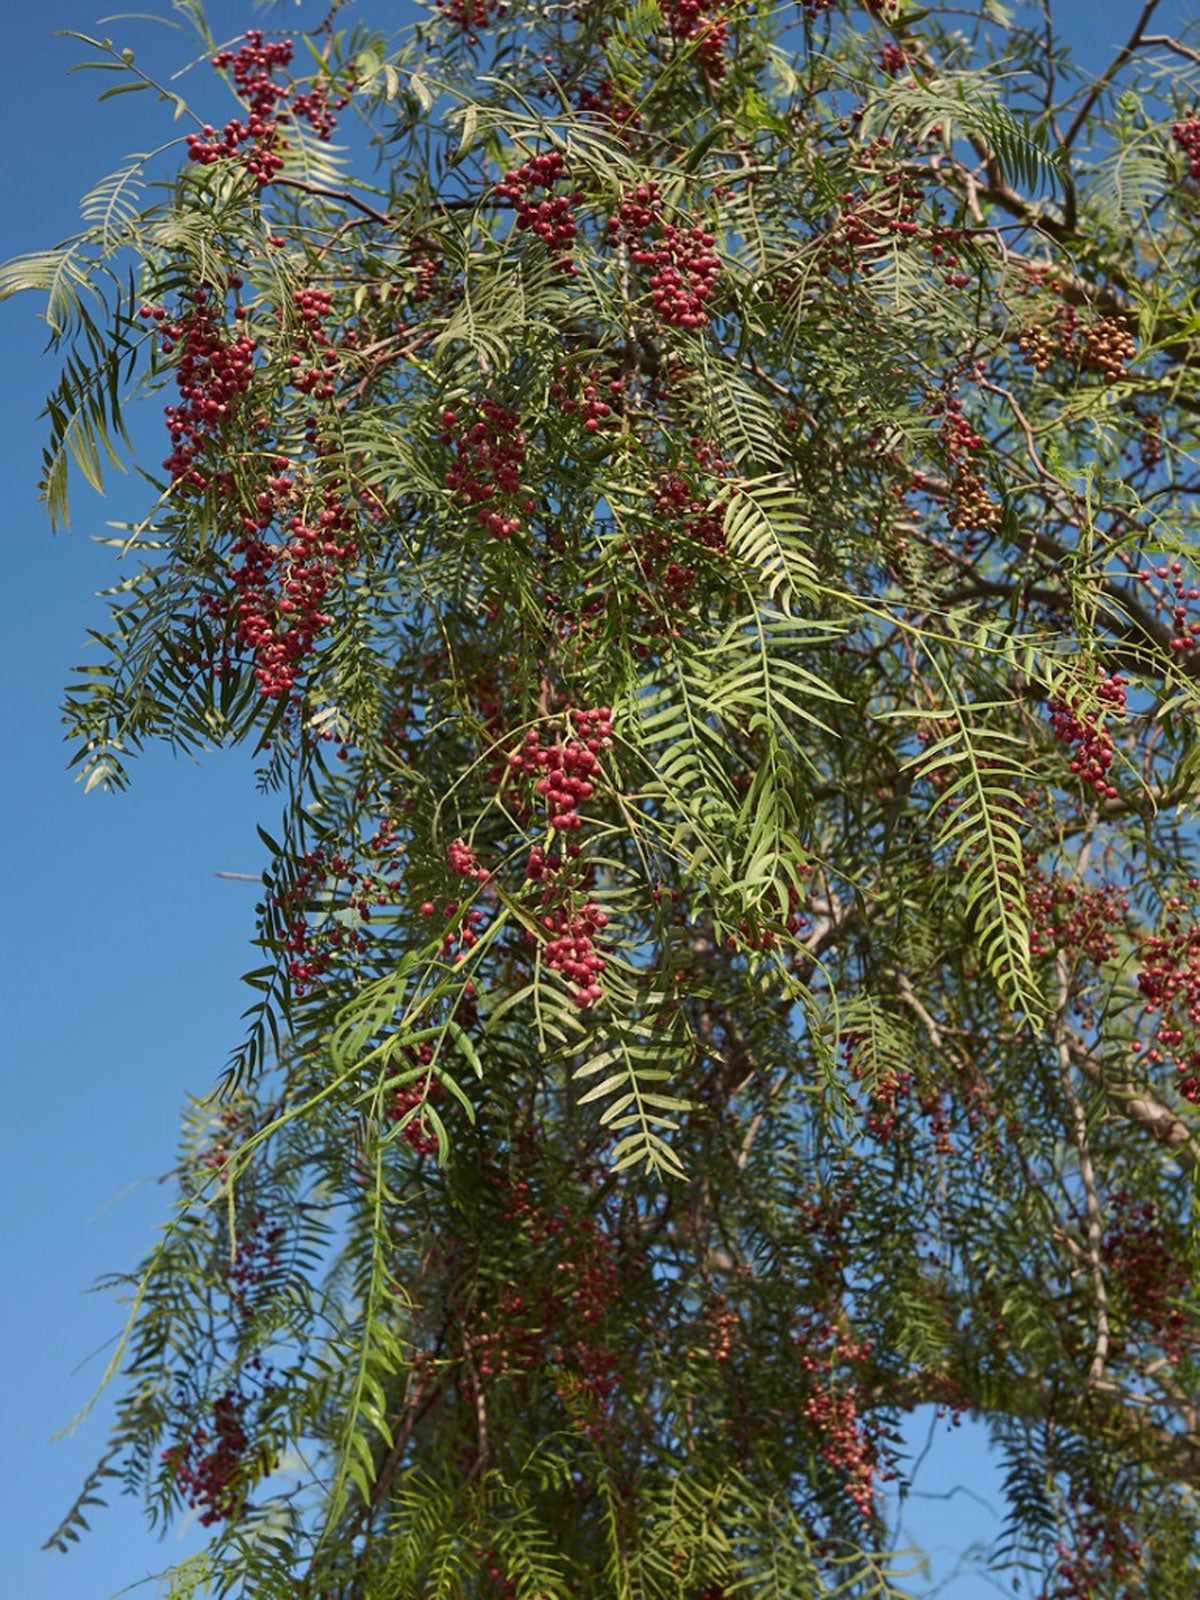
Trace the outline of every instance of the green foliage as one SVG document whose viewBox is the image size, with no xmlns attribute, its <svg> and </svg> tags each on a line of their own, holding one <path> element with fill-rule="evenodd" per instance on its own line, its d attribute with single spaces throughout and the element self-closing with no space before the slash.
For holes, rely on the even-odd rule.
<svg viewBox="0 0 1200 1600">
<path fill-rule="evenodd" d="M 188 1110 L 173 1217 L 141 1270 L 113 1281 L 130 1310 L 104 1380 L 121 1386 L 111 1446 L 49 1543 L 64 1551 L 117 1480 L 157 1524 L 199 1512 L 212 1543 L 164 1577 L 164 1593 L 339 1600 L 780 1600 L 920 1594 L 922 1558 L 893 1553 L 887 1484 L 906 1473 L 903 1420 L 930 1404 L 984 1418 L 1005 1461 L 1008 1520 L 989 1565 L 1024 1595 L 1194 1596 L 1200 1334 L 1194 1296 L 1198 996 L 1196 371 L 1199 129 L 1191 46 L 1138 37 L 1100 80 L 1082 78 L 1036 8 L 734 7 L 445 3 L 393 39 L 339 5 L 311 36 L 235 42 L 245 99 L 230 125 L 225 82 L 197 75 L 194 110 L 114 41 L 83 39 L 107 95 L 132 93 L 193 136 L 134 157 L 83 198 L 79 234 L 0 268 L 0 294 L 38 293 L 57 356 L 42 486 L 51 521 L 132 457 L 125 417 L 147 395 L 171 407 L 144 518 L 110 542 L 126 563 L 63 710 L 84 785 L 123 787 L 142 746 L 250 744 L 283 815 L 266 851 L 247 1031 L 212 1099 Z M 195 0 L 176 19 L 215 50 Z"/>
</svg>

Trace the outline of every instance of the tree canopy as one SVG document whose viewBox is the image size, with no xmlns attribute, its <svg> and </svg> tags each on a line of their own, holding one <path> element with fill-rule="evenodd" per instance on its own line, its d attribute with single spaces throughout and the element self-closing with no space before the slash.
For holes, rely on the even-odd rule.
<svg viewBox="0 0 1200 1600">
<path fill-rule="evenodd" d="M 110 1487 L 140 1495 L 154 1524 L 193 1509 L 213 1540 L 169 1577 L 169 1593 L 342 1600 L 696 1600 L 905 1595 L 916 1580 L 886 1545 L 882 1500 L 905 1470 L 898 1431 L 916 1406 L 984 1418 L 1005 1469 L 1008 1519 L 992 1565 L 1028 1597 L 1194 1597 L 1200 1540 L 1195 1180 L 1200 1161 L 1199 523 L 1200 50 L 1130 7 L 1128 40 L 1098 77 L 1074 65 L 1050 9 L 690 0 L 440 0 L 395 34 L 392 7 L 337 4 L 312 32 L 213 40 L 197 0 L 176 0 L 186 76 L 159 84 L 117 40 L 83 41 L 110 94 L 147 90 L 149 144 L 85 198 L 77 236 L 4 267 L 0 291 L 39 290 L 63 369 L 49 401 L 43 495 L 61 524 L 76 475 L 95 488 L 131 453 L 124 414 L 151 395 L 165 408 L 165 460 L 145 464 L 146 516 L 125 531 L 102 651 L 67 690 L 66 727 L 85 784 L 122 787 L 140 747 L 250 744 L 282 818 L 267 850 L 247 1030 L 212 1098 L 189 1109 L 176 1171 L 178 1202 L 151 1258 L 116 1282 L 132 1302 L 108 1375 L 122 1395 L 110 1448 L 52 1542 L 65 1550 Z"/>
</svg>

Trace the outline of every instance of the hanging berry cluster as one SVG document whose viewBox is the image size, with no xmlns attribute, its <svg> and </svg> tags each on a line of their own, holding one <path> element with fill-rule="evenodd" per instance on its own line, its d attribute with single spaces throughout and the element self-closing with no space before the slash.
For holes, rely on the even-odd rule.
<svg viewBox="0 0 1200 1600">
<path fill-rule="evenodd" d="M 466 42 L 473 47 L 478 45 L 479 41 L 476 31 L 486 29 L 495 18 L 504 16 L 508 8 L 504 0 L 437 0 L 443 19 L 466 35 Z"/>
<path fill-rule="evenodd" d="M 532 846 L 526 866 L 526 881 L 537 886 L 537 916 L 546 935 L 542 959 L 570 983 L 576 1004 L 584 1010 L 603 997 L 601 979 L 606 963 L 597 942 L 608 921 L 606 912 L 586 898 L 592 875 L 589 868 L 573 866 L 582 852 L 574 837 L 586 821 L 579 808 L 594 796 L 603 778 L 599 752 L 611 746 L 611 712 L 607 706 L 589 710 L 577 710 L 568 714 L 573 735 L 546 743 L 538 730 L 530 730 L 523 744 L 507 757 L 506 766 L 496 775 L 500 779 L 532 779 L 534 795 L 545 803 L 548 828 L 567 837 L 566 849 L 550 854 L 540 845 Z"/>
<path fill-rule="evenodd" d="M 1200 1105 L 1200 1050 L 1195 1043 L 1200 1025 L 1200 927 L 1189 913 L 1186 899 L 1174 895 L 1165 902 L 1165 917 L 1160 932 L 1143 940 L 1137 984 L 1142 997 L 1144 1016 L 1159 1016 L 1143 1058 L 1150 1064 L 1173 1066 L 1179 1076 L 1179 1090 L 1185 1099 Z M 1188 881 L 1193 894 L 1200 888 L 1200 879 L 1193 878 Z M 1142 1042 L 1134 1041 L 1130 1049 L 1136 1054 L 1143 1052 Z"/>
<path fill-rule="evenodd" d="M 603 706 L 592 710 L 574 710 L 567 714 L 572 733 L 566 739 L 554 734 L 549 744 L 543 742 L 544 733 L 536 729 L 529 730 L 522 745 L 506 757 L 509 774 L 533 777 L 536 794 L 545 800 L 548 825 L 552 830 L 569 833 L 581 828 L 584 820 L 578 808 L 593 796 L 603 776 L 599 753 L 612 745 L 611 709 Z"/>
<path fill-rule="evenodd" d="M 566 163 L 560 151 L 551 151 L 532 157 L 529 161 L 507 173 L 496 189 L 497 196 L 512 203 L 516 214 L 516 226 L 519 231 L 530 231 L 543 241 L 549 256 L 557 269 L 568 275 L 577 275 L 578 269 L 570 254 L 578 231 L 573 209 L 583 198 L 580 192 L 554 194 L 549 192 L 541 199 L 532 198 L 538 189 L 551 191 L 557 183 L 567 177 Z"/>
<path fill-rule="evenodd" d="M 1172 126 L 1172 137 L 1187 157 L 1189 177 L 1195 181 L 1200 181 L 1200 119 L 1193 118 Z"/>
<path fill-rule="evenodd" d="M 1103 1241 L 1103 1257 L 1111 1279 L 1121 1288 L 1131 1322 L 1144 1324 L 1173 1365 L 1180 1361 L 1189 1333 L 1189 1321 L 1182 1307 L 1187 1303 L 1191 1277 L 1186 1258 L 1186 1243 L 1182 1240 L 1171 1241 L 1154 1201 L 1137 1202 L 1124 1190 L 1111 1197 L 1113 1221 Z"/>
<path fill-rule="evenodd" d="M 843 1336 L 831 1325 L 820 1321 L 805 1324 L 792 1338 L 801 1368 L 812 1376 L 813 1386 L 805 1400 L 801 1414 L 815 1431 L 820 1455 L 842 1479 L 846 1496 L 865 1522 L 873 1517 L 876 1480 L 887 1481 L 895 1476 L 893 1469 L 881 1467 L 881 1438 L 879 1430 L 860 1403 L 860 1374 L 873 1353 L 869 1342 L 857 1342 Z"/>
<path fill-rule="evenodd" d="M 616 421 L 625 399 L 626 382 L 619 376 L 606 379 L 590 369 L 574 375 L 566 364 L 559 367 L 557 378 L 550 389 L 550 398 L 561 415 L 580 418 L 586 433 L 595 434 Z"/>
<path fill-rule="evenodd" d="M 443 1098 L 444 1090 L 440 1080 L 427 1070 L 424 1076 L 395 1090 L 385 1110 L 385 1117 L 394 1123 L 404 1123 L 399 1136 L 419 1155 L 434 1155 L 438 1148 L 438 1137 L 421 1112 L 425 1104 L 436 1104 Z M 413 1065 L 430 1069 L 434 1056 L 433 1041 L 425 1040 L 418 1046 L 405 1047 L 404 1056 Z"/>
<path fill-rule="evenodd" d="M 331 398 L 335 392 L 331 369 L 337 366 L 339 356 L 323 323 L 331 312 L 332 296 L 328 291 L 309 285 L 294 292 L 293 304 L 301 330 L 301 340 L 311 352 L 307 358 L 295 350 L 289 358 L 292 385 L 302 393 L 321 399 Z"/>
<path fill-rule="evenodd" d="M 951 467 L 950 526 L 957 531 L 989 528 L 999 519 L 1000 509 L 991 499 L 982 475 L 974 464 L 974 459 L 983 446 L 983 440 L 966 419 L 960 400 L 948 393 L 934 410 L 941 415 L 939 433 Z"/>
<path fill-rule="evenodd" d="M 239 1509 L 241 1493 L 238 1480 L 242 1461 L 250 1442 L 245 1420 L 248 1399 L 239 1388 L 231 1386 L 214 1400 L 211 1429 L 199 1425 L 191 1436 L 162 1452 L 167 1472 L 189 1505 L 199 1511 L 199 1523 L 205 1527 L 233 1518 Z"/>
<path fill-rule="evenodd" d="M 1065 878 L 1060 873 L 1046 874 L 1028 857 L 1026 863 L 1025 891 L 1031 934 L 1031 953 L 1037 958 L 1063 951 L 1079 956 L 1098 968 L 1120 952 L 1113 930 L 1122 927 L 1131 902 L 1108 884 L 1096 887 Z"/>
<path fill-rule="evenodd" d="M 294 480 L 283 474 L 269 479 L 257 498 L 254 517 L 246 517 L 247 532 L 233 545 L 233 553 L 242 559 L 232 573 L 236 594 L 230 605 L 239 643 L 253 654 L 258 691 L 268 700 L 288 697 L 318 640 L 335 619 L 325 610 L 330 590 L 338 576 L 358 560 L 351 513 L 331 489 L 324 492 L 320 511 L 311 521 L 298 509 L 285 522 L 290 537 L 282 544 L 269 543 L 261 536 L 293 498 Z"/>
<path fill-rule="evenodd" d="M 642 579 L 658 604 L 658 615 L 647 618 L 646 627 L 650 633 L 668 632 L 677 637 L 679 620 L 690 607 L 699 572 L 696 562 L 701 557 L 720 559 L 727 554 L 723 512 L 710 495 L 698 491 L 692 479 L 674 467 L 661 472 L 651 491 L 654 514 L 631 541 L 631 552 Z M 720 476 L 727 465 L 706 442 L 698 438 L 690 441 L 693 458 L 701 474 Z"/>
<path fill-rule="evenodd" d="M 605 227 L 609 244 L 629 243 L 631 261 L 650 269 L 649 284 L 654 311 L 665 324 L 690 330 L 706 327 L 710 319 L 706 306 L 714 294 L 721 261 L 713 252 L 715 237 L 697 227 L 679 227 L 663 220 L 661 195 L 655 183 L 639 185 L 620 201 L 617 214 L 609 218 Z M 646 234 L 652 235 L 649 243 L 643 242 Z"/>
<path fill-rule="evenodd" d="M 601 1218 L 578 1214 L 565 1204 L 549 1210 L 539 1202 L 528 1179 L 508 1178 L 502 1185 L 505 1223 L 521 1236 L 522 1251 L 536 1264 L 523 1285 L 505 1285 L 492 1307 L 482 1308 L 464 1341 L 474 1356 L 479 1381 L 506 1378 L 524 1381 L 543 1373 L 551 1375 L 559 1398 L 578 1416 L 586 1433 L 597 1442 L 608 1431 L 617 1382 L 617 1360 L 604 1335 L 610 1309 L 619 1302 L 621 1284 L 616 1246 Z"/>
<path fill-rule="evenodd" d="M 307 91 L 293 92 L 274 77 L 288 68 L 293 58 L 293 43 L 290 38 L 267 43 L 261 30 L 251 30 L 237 51 L 226 50 L 212 60 L 217 70 L 230 69 L 236 91 L 248 106 L 247 119 L 233 118 L 219 131 L 207 123 L 200 132 L 187 135 L 188 158 L 200 165 L 211 165 L 235 155 L 261 188 L 270 184 L 283 167 L 287 142 L 282 130 L 293 119 L 305 120 L 321 140 L 328 141 L 336 124 L 336 114 L 350 102 L 346 92 L 331 101 L 327 87 L 319 82 Z"/>
<path fill-rule="evenodd" d="M 457 412 L 447 409 L 441 414 L 441 443 L 453 449 L 454 461 L 443 479 L 461 506 L 473 508 L 476 522 L 492 537 L 505 541 L 520 529 L 522 517 L 533 513 L 535 503 L 522 493 L 522 471 L 526 458 L 526 441 L 516 414 L 486 396 L 479 404 L 475 421 L 462 425 Z"/>
<path fill-rule="evenodd" d="M 1093 709 L 1082 710 L 1065 694 L 1055 695 L 1048 703 L 1051 730 L 1061 743 L 1074 747 L 1069 768 L 1102 798 L 1115 799 L 1119 796 L 1108 775 L 1115 755 L 1115 744 L 1107 726 L 1108 717 L 1123 717 L 1126 709 L 1127 681 L 1119 672 L 1103 677 L 1095 692 L 1098 705 Z"/>
<path fill-rule="evenodd" d="M 164 356 L 179 352 L 174 375 L 181 403 L 164 409 L 173 449 L 162 465 L 170 474 L 173 487 L 204 492 L 210 485 L 210 477 L 199 464 L 209 442 L 231 418 L 253 383 L 258 340 L 245 333 L 230 337 L 217 322 L 215 293 L 203 284 L 192 291 L 188 307 L 172 320 L 162 306 L 142 306 L 140 315 L 155 324 Z M 240 288 L 240 280 L 232 279 L 231 287 Z"/>
<path fill-rule="evenodd" d="M 359 871 L 346 856 L 317 848 L 307 851 L 295 871 L 272 891 L 267 904 L 277 919 L 277 935 L 288 958 L 287 970 L 294 994 L 300 999 L 324 977 L 339 954 L 353 954 L 366 949 L 366 937 L 359 929 L 332 915 L 335 909 L 345 909 L 361 923 L 370 920 L 372 908 L 385 905 L 402 887 L 399 879 L 386 880 L 371 872 Z M 314 905 L 324 913 L 315 925 L 309 921 Z M 338 905 L 344 893 L 344 905 Z"/>
<path fill-rule="evenodd" d="M 729 24 L 727 14 L 719 9 L 714 9 L 709 0 L 668 0 L 662 9 L 672 37 L 682 43 L 695 43 L 697 59 L 709 84 L 719 84 L 726 72 L 726 44 Z"/>
<path fill-rule="evenodd" d="M 1117 1596 L 1121 1600 L 1134 1600 L 1135 1590 L 1124 1586 L 1131 1580 L 1142 1593 L 1142 1547 L 1108 1508 L 1100 1509 L 1086 1500 L 1070 1506 L 1073 1524 L 1071 1543 L 1060 1541 L 1055 1548 L 1054 1582 L 1051 1591 L 1036 1595 L 1035 1600 L 1095 1600 L 1100 1594 Z"/>
<path fill-rule="evenodd" d="M 1182 562 L 1139 570 L 1134 576 L 1143 587 L 1145 599 L 1169 620 L 1172 631 L 1169 648 L 1177 654 L 1200 648 L 1200 621 L 1189 619 L 1189 604 L 1200 600 L 1200 587 L 1186 581 Z M 1118 552 L 1118 556 L 1132 572 L 1132 561 L 1126 552 Z"/>
</svg>

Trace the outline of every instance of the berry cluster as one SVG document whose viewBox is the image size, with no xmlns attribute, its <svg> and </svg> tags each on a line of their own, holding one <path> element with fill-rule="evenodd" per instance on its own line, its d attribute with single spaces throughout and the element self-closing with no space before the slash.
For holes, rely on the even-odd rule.
<svg viewBox="0 0 1200 1600">
<path fill-rule="evenodd" d="M 530 729 L 523 744 L 506 758 L 509 772 L 536 778 L 535 792 L 546 800 L 549 828 L 567 833 L 579 829 L 584 823 L 578 807 L 592 797 L 603 775 L 598 753 L 612 745 L 611 710 L 607 706 L 591 710 L 575 710 L 568 714 L 574 734 L 565 740 L 555 737 L 553 743 L 544 746 L 539 730 Z"/>
<path fill-rule="evenodd" d="M 637 264 L 651 269 L 649 281 L 653 309 L 665 324 L 691 330 L 706 326 L 710 319 L 706 307 L 714 292 L 721 261 L 711 252 L 716 238 L 698 227 L 678 227 L 662 220 L 661 197 L 655 183 L 639 185 L 621 201 L 616 215 L 609 218 L 606 225 L 608 242 L 614 245 L 623 241 L 631 243 L 630 258 Z M 653 234 L 650 243 L 639 242 L 647 232 Z"/>
<path fill-rule="evenodd" d="M 1187 901 L 1174 895 L 1165 902 L 1166 917 L 1161 932 L 1145 939 L 1141 948 L 1138 981 L 1145 1015 L 1159 1014 L 1152 1042 L 1144 1057 L 1149 1064 L 1172 1064 L 1180 1078 L 1179 1089 L 1184 1098 L 1200 1105 L 1200 1049 L 1195 1046 L 1196 1033 L 1200 1026 L 1200 928 L 1192 917 L 1185 917 Z M 1191 891 L 1200 890 L 1200 878 L 1188 880 Z M 1135 1054 L 1143 1052 L 1140 1040 L 1130 1046 Z"/>
<path fill-rule="evenodd" d="M 535 503 L 522 495 L 522 470 L 526 457 L 526 440 L 516 414 L 486 396 L 479 404 L 477 420 L 461 427 L 458 413 L 446 409 L 441 416 L 441 443 L 453 448 L 455 459 L 443 480 L 462 505 L 474 508 L 477 522 L 491 536 L 505 541 L 521 528 L 521 516 L 531 514 Z"/>
<path fill-rule="evenodd" d="M 334 618 L 323 609 L 335 578 L 359 559 L 351 514 L 330 490 L 325 492 L 322 508 L 310 523 L 296 510 L 286 523 L 290 536 L 284 544 L 270 544 L 261 536 L 271 524 L 278 507 L 289 499 L 294 485 L 289 477 L 269 478 L 256 503 L 256 517 L 245 519 L 253 528 L 234 544 L 233 551 L 242 561 L 232 572 L 236 593 L 232 606 L 239 642 L 253 654 L 259 692 L 267 699 L 278 699 L 291 694 L 303 665 Z"/>
<path fill-rule="evenodd" d="M 1087 1505 L 1074 1504 L 1071 1508 L 1074 1524 L 1072 1545 L 1060 1540 L 1055 1549 L 1054 1586 L 1050 1592 L 1039 1594 L 1034 1600 L 1096 1600 L 1099 1595 L 1112 1595 L 1115 1600 L 1134 1600 L 1135 1591 L 1125 1586 L 1127 1580 L 1134 1580 L 1138 1592 L 1144 1592 L 1139 1576 L 1142 1566 L 1142 1547 L 1110 1512 Z"/>
<path fill-rule="evenodd" d="M 1111 1205 L 1116 1216 L 1103 1241 L 1103 1254 L 1110 1275 L 1121 1287 L 1131 1317 L 1148 1325 L 1154 1340 L 1162 1346 L 1172 1363 L 1179 1361 L 1189 1326 L 1181 1306 L 1187 1302 L 1191 1277 L 1185 1258 L 1172 1247 L 1154 1202 L 1136 1203 L 1126 1191 L 1115 1193 Z"/>
<path fill-rule="evenodd" d="M 655 517 L 639 532 L 633 554 L 642 577 L 668 615 L 683 613 L 689 608 L 699 569 L 693 564 L 696 554 L 720 558 L 727 553 L 722 512 L 707 495 L 697 494 L 690 480 L 674 469 L 662 472 L 651 491 Z M 694 439 L 691 444 L 699 466 L 719 470 L 722 464 L 714 461 L 703 442 Z"/>
<path fill-rule="evenodd" d="M 983 440 L 967 421 L 960 402 L 954 395 L 947 395 L 935 409 L 942 417 L 939 431 L 951 468 L 950 526 L 957 531 L 989 528 L 1000 518 L 1000 508 L 990 497 L 984 480 L 974 463 L 975 454 L 982 448 Z"/>
<path fill-rule="evenodd" d="M 191 1507 L 199 1509 L 199 1522 L 204 1528 L 231 1518 L 238 1512 L 241 1497 L 238 1485 L 239 1468 L 250 1442 L 245 1420 L 247 1398 L 238 1388 L 229 1387 L 214 1401 L 212 1429 L 197 1427 L 192 1436 L 163 1451 L 163 1460 L 172 1479 Z"/>
<path fill-rule="evenodd" d="M 457 876 L 474 878 L 482 882 L 487 882 L 490 875 L 487 870 L 479 866 L 474 849 L 459 837 L 450 843 L 447 849 L 447 864 L 452 874 Z"/>
<path fill-rule="evenodd" d="M 710 84 L 717 84 L 724 78 L 726 68 L 725 49 L 728 32 L 728 15 L 722 10 L 713 11 L 708 0 L 668 0 L 663 9 L 672 38 L 685 43 L 695 43 L 697 57 L 706 78 Z"/>
<path fill-rule="evenodd" d="M 310 286 L 294 291 L 293 305 L 302 330 L 302 338 L 314 353 L 309 362 L 297 351 L 288 358 L 292 370 L 291 383 L 299 391 L 319 399 L 331 398 L 335 391 L 330 368 L 336 367 L 339 357 L 323 324 L 331 312 L 332 296 L 328 291 Z"/>
<path fill-rule="evenodd" d="M 1172 137 L 1188 158 L 1189 175 L 1193 180 L 1200 181 L 1200 119 L 1193 118 L 1185 122 L 1177 123 L 1172 126 Z"/>
<path fill-rule="evenodd" d="M 306 852 L 296 873 L 273 891 L 268 904 L 279 917 L 278 933 L 289 960 L 287 969 L 296 997 L 303 997 L 326 972 L 338 952 L 362 951 L 367 943 L 362 933 L 328 917 L 316 928 L 309 923 L 309 910 L 315 900 L 324 907 L 332 905 L 343 883 L 348 891 L 348 909 L 357 912 L 361 921 L 370 921 L 371 906 L 387 904 L 387 896 L 373 874 L 356 872 L 347 858 L 318 848 Z M 400 886 L 397 881 L 385 886 L 394 893 Z"/>
<path fill-rule="evenodd" d="M 1145 568 L 1136 573 L 1136 581 L 1143 585 L 1146 597 L 1156 609 L 1169 618 L 1172 631 L 1169 647 L 1179 654 L 1200 647 L 1200 621 L 1188 621 L 1188 604 L 1200 600 L 1200 588 L 1185 581 L 1183 563 L 1176 562 L 1151 569 Z M 1118 552 L 1118 556 L 1132 573 L 1132 561 L 1126 552 Z"/>
<path fill-rule="evenodd" d="M 463 33 L 469 45 L 476 46 L 480 42 L 475 30 L 485 29 L 494 18 L 503 16 L 507 10 L 507 4 L 502 0 L 437 0 L 444 19 Z"/>
<path fill-rule="evenodd" d="M 1049 956 L 1060 950 L 1079 955 L 1099 967 L 1119 954 L 1119 946 L 1111 930 L 1121 927 L 1131 903 L 1110 886 L 1091 887 L 1065 878 L 1057 873 L 1047 876 L 1034 862 L 1026 861 L 1025 889 L 1031 929 L 1031 953 L 1036 957 Z"/>
<path fill-rule="evenodd" d="M 606 1431 L 617 1384 L 617 1360 L 603 1333 L 608 1314 L 621 1292 L 616 1246 L 601 1220 L 561 1205 L 551 1211 L 538 1203 L 528 1178 L 508 1179 L 502 1186 L 506 1222 L 519 1233 L 532 1267 L 523 1285 L 505 1285 L 493 1306 L 478 1313 L 479 1328 L 468 1335 L 471 1350 L 477 1353 L 477 1371 L 481 1383 L 500 1376 L 525 1380 L 540 1373 L 552 1373 L 557 1395 L 580 1419 L 586 1432 L 597 1441 Z"/>
<path fill-rule="evenodd" d="M 224 1265 L 224 1277 L 230 1293 L 231 1305 L 236 1316 L 243 1318 L 249 1315 L 254 1291 L 274 1276 L 285 1228 L 278 1224 L 268 1226 L 265 1218 L 256 1214 L 239 1229 L 236 1254 L 230 1259 L 226 1257 Z"/>
<path fill-rule="evenodd" d="M 626 93 L 615 85 L 610 76 L 604 76 L 597 83 L 594 89 L 581 85 L 576 96 L 576 106 L 580 112 L 593 114 L 614 124 L 626 143 L 631 142 L 628 136 L 640 127 L 642 117 Z"/>
<path fill-rule="evenodd" d="M 874 1515 L 874 1486 L 877 1477 L 887 1478 L 895 1475 L 889 1471 L 880 1472 L 880 1441 L 859 1404 L 856 1373 L 871 1357 L 871 1345 L 842 1338 L 830 1324 L 818 1323 L 793 1335 L 793 1344 L 802 1352 L 798 1357 L 801 1368 L 813 1376 L 815 1384 L 803 1403 L 802 1416 L 815 1430 L 822 1459 L 843 1478 L 845 1494 L 865 1521 Z"/>
<path fill-rule="evenodd" d="M 585 431 L 593 435 L 615 421 L 624 401 L 626 386 L 623 378 L 615 377 L 606 380 L 592 370 L 579 373 L 575 387 L 571 386 L 572 373 L 565 364 L 559 368 L 557 380 L 551 387 L 550 396 L 561 414 L 581 417 Z"/>
<path fill-rule="evenodd" d="M 861 1034 L 849 1032 L 843 1036 L 842 1043 L 849 1077 L 856 1082 L 865 1079 L 871 1102 L 864 1118 L 866 1128 L 872 1137 L 882 1143 L 889 1143 L 902 1128 L 897 1109 L 911 1096 L 913 1075 L 908 1069 L 885 1068 L 882 1072 L 866 1066 L 861 1050 L 864 1040 Z"/>
<path fill-rule="evenodd" d="M 204 492 L 211 481 L 198 464 L 210 436 L 222 428 L 253 383 L 258 341 L 245 333 L 230 338 L 217 322 L 212 291 L 203 284 L 193 291 L 189 308 L 172 321 L 162 306 L 142 306 L 139 315 L 154 322 L 164 355 L 179 351 L 175 374 L 181 404 L 164 408 L 173 449 L 163 464 L 174 485 Z"/>
<path fill-rule="evenodd" d="M 578 911 L 560 909 L 542 917 L 543 925 L 551 935 L 543 948 L 547 967 L 559 973 L 575 986 L 574 1002 L 582 1011 L 603 997 L 603 988 L 599 980 L 606 966 L 605 958 L 597 951 L 595 939 L 608 922 L 607 915 L 595 904 L 587 903 Z"/>
<path fill-rule="evenodd" d="M 577 275 L 578 269 L 571 257 L 571 250 L 578 231 L 572 209 L 582 201 L 582 193 L 550 194 L 536 201 L 532 196 L 537 189 L 552 190 L 555 184 L 567 176 L 565 160 L 559 151 L 551 151 L 532 157 L 529 161 L 507 173 L 496 189 L 497 196 L 510 202 L 515 209 L 517 230 L 534 232 L 545 244 L 547 253 L 558 269 L 569 275 Z"/>
<path fill-rule="evenodd" d="M 394 1123 L 404 1123 L 400 1136 L 418 1155 L 433 1155 L 438 1149 L 438 1138 L 425 1120 L 421 1109 L 428 1103 L 436 1104 L 443 1098 L 444 1090 L 441 1082 L 428 1071 L 424 1076 L 396 1089 L 385 1110 L 385 1117 Z M 404 1053 L 413 1064 L 427 1068 L 432 1065 L 434 1052 L 432 1042 L 427 1040 L 418 1047 L 406 1047 Z"/>
<path fill-rule="evenodd" d="M 1055 695 L 1048 703 L 1051 730 L 1061 743 L 1075 747 L 1069 768 L 1102 798 L 1116 799 L 1119 793 L 1109 780 L 1108 774 L 1115 755 L 1115 744 L 1106 724 L 1108 716 L 1123 717 L 1126 707 L 1127 681 L 1119 672 L 1103 677 L 1095 692 L 1097 705 L 1094 709 L 1082 710 L 1064 695 Z"/>
<path fill-rule="evenodd" d="M 261 188 L 270 184 L 284 165 L 286 141 L 281 130 L 293 117 L 306 120 L 320 139 L 328 141 L 336 124 L 336 115 L 349 101 L 346 93 L 331 101 L 327 87 L 317 83 L 309 91 L 292 93 L 288 107 L 289 89 L 275 81 L 275 74 L 288 69 L 293 57 L 293 42 L 289 39 L 267 43 L 261 30 L 251 30 L 238 51 L 224 51 L 214 58 L 213 65 L 219 70 L 231 68 L 236 92 L 248 105 L 247 119 L 233 118 L 219 131 L 207 123 L 200 132 L 187 135 L 188 158 L 200 165 L 211 165 L 235 155 Z"/>
</svg>

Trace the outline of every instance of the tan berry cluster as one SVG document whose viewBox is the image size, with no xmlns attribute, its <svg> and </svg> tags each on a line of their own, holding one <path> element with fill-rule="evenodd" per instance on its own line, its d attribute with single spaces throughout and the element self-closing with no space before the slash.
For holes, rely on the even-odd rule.
<svg viewBox="0 0 1200 1600">
<path fill-rule="evenodd" d="M 1000 518 L 1000 508 L 991 498 L 982 475 L 973 462 L 984 441 L 966 419 L 961 402 L 951 393 L 938 406 L 942 419 L 939 431 L 951 468 L 950 526 L 957 531 L 989 528 Z"/>
</svg>

